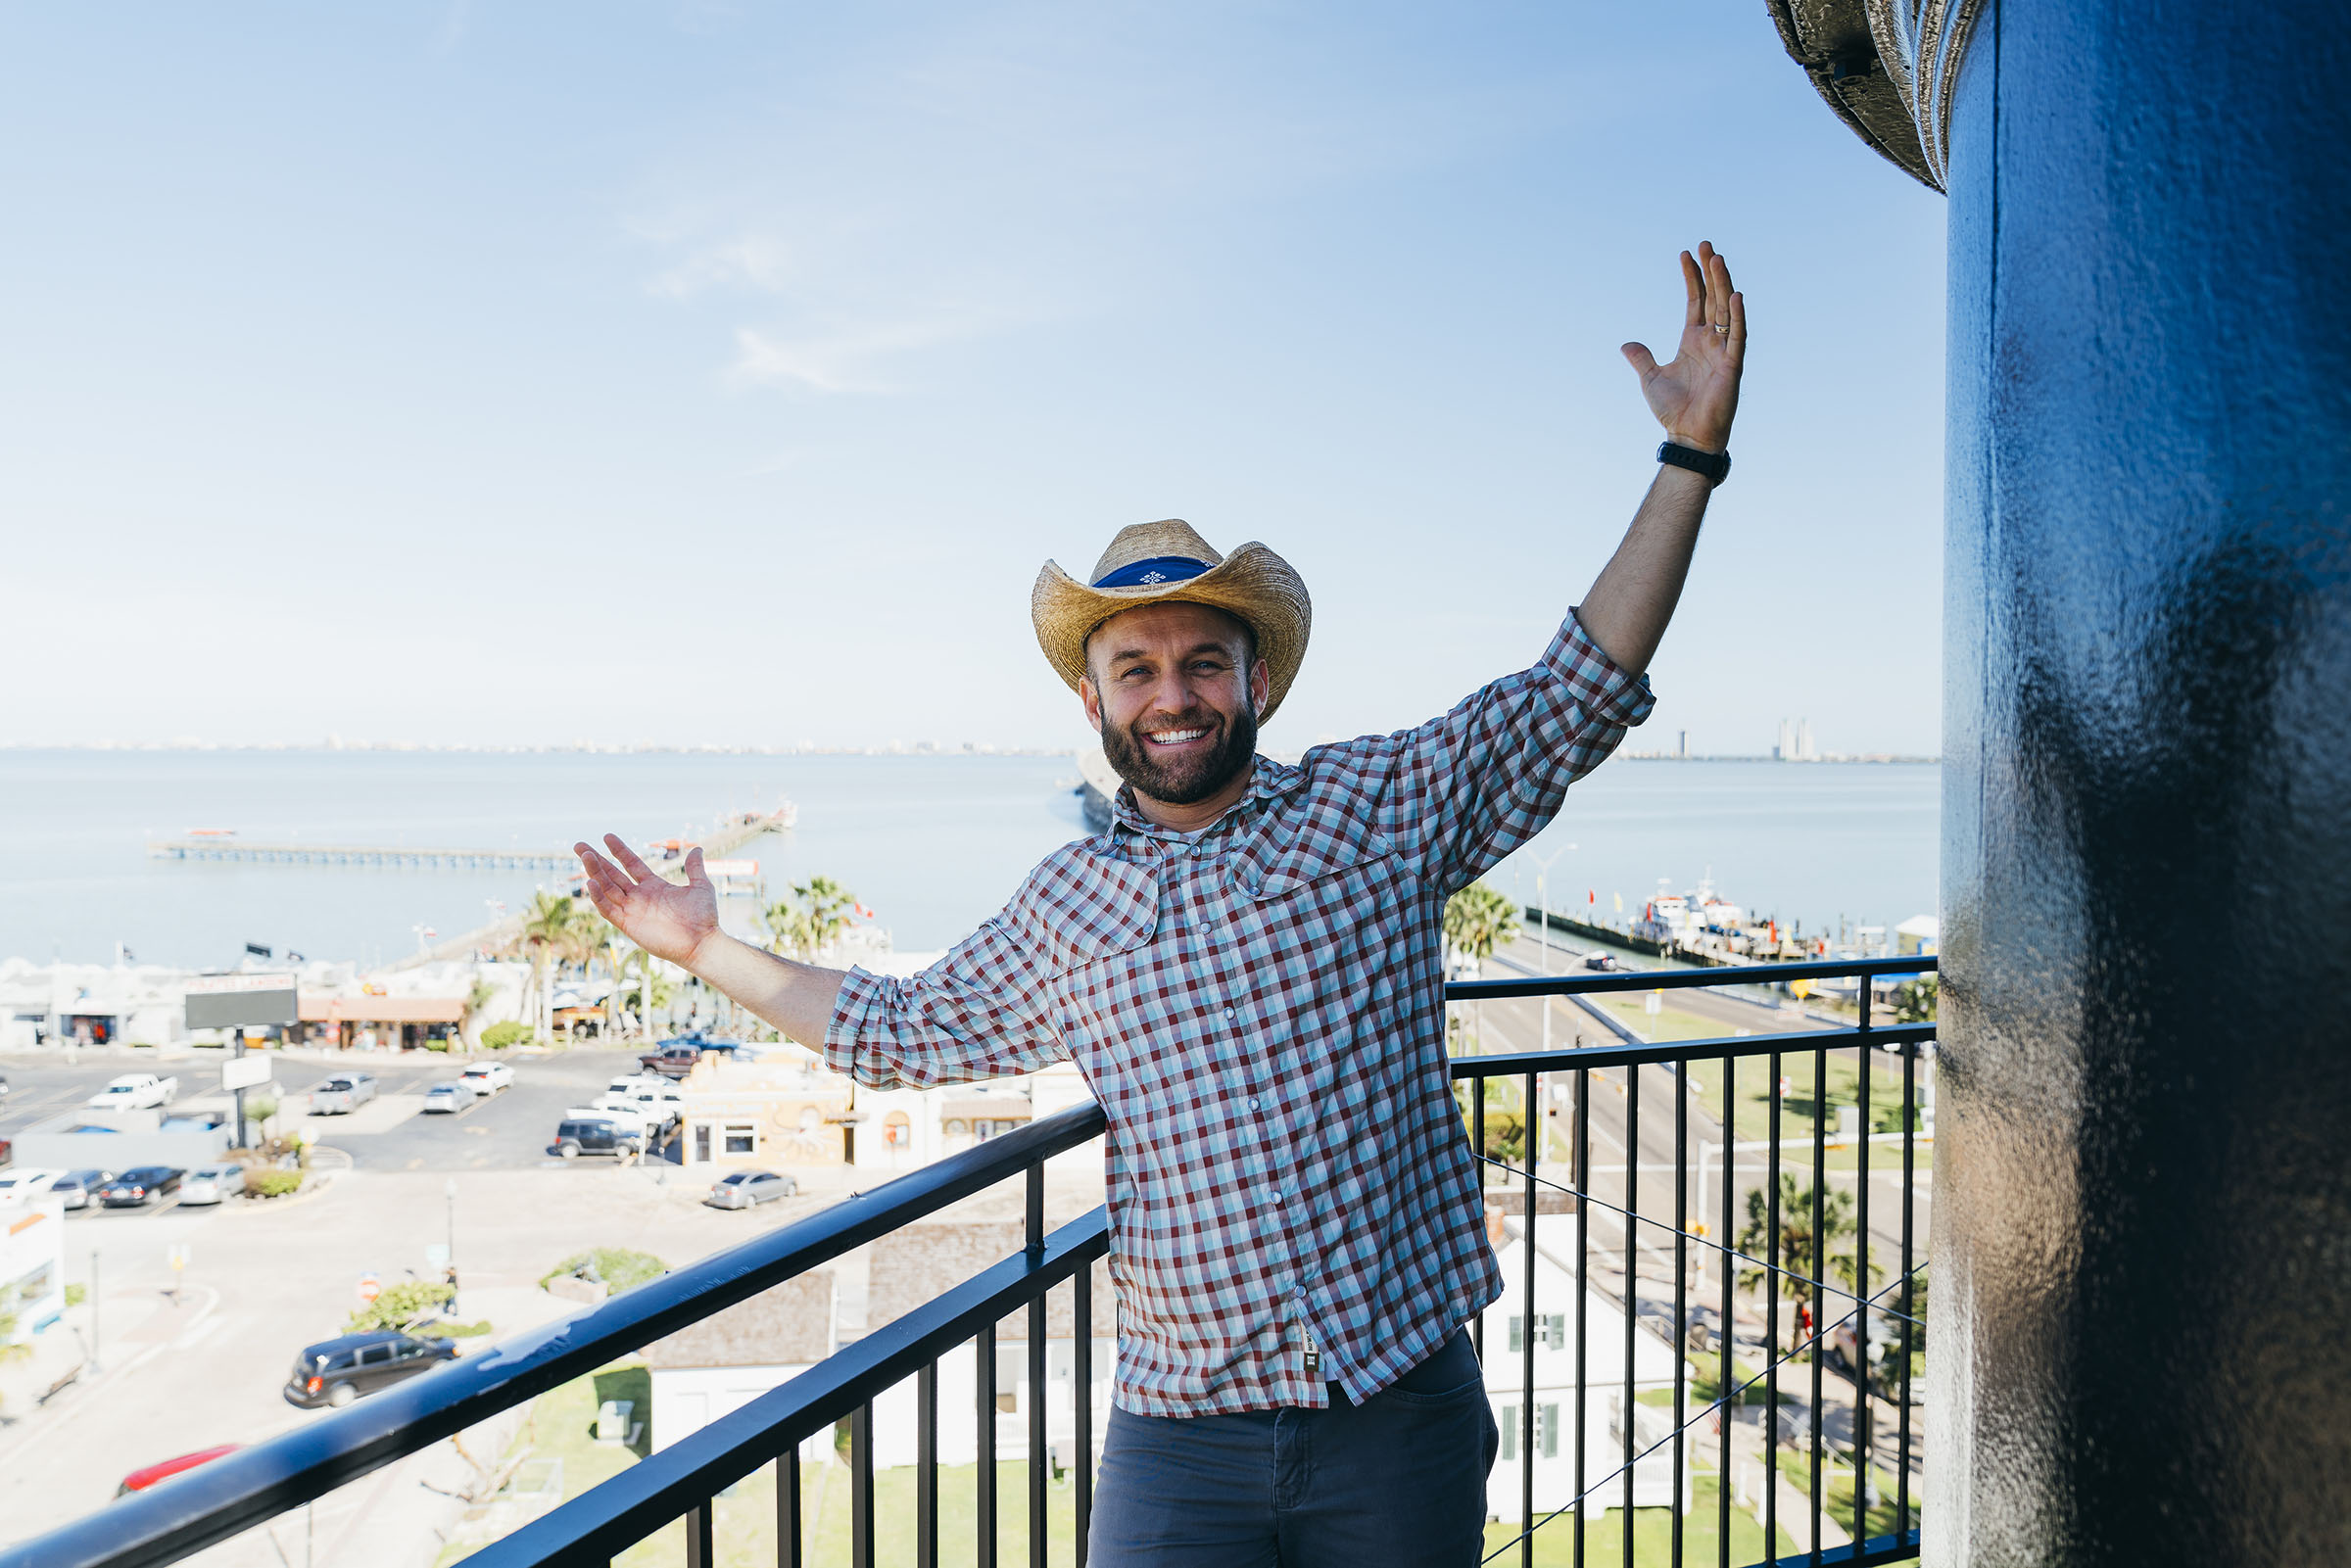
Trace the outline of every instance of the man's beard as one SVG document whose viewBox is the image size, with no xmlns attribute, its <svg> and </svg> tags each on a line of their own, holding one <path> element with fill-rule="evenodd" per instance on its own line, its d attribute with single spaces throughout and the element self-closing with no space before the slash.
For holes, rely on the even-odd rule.
<svg viewBox="0 0 2351 1568">
<path fill-rule="evenodd" d="M 1105 726 L 1100 734 L 1106 758 L 1116 772 L 1140 795 L 1171 805 L 1191 805 L 1214 796 L 1252 764 L 1258 731 L 1254 713 L 1245 706 L 1222 724 L 1220 742 L 1196 761 L 1170 768 L 1150 759 L 1148 742 L 1131 731 Z M 1135 728 L 1161 731 L 1206 727 L 1206 715 L 1188 715 L 1176 720 L 1159 720 Z"/>
</svg>

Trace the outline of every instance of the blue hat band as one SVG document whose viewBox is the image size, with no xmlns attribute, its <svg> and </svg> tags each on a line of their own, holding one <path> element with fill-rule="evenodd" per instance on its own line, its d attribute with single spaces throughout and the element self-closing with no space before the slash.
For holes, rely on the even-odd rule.
<svg viewBox="0 0 2351 1568">
<path fill-rule="evenodd" d="M 1210 569 L 1208 563 L 1187 557 L 1163 556 L 1139 560 L 1115 569 L 1089 585 L 1097 589 L 1133 587 L 1184 581 L 1200 576 Z"/>
</svg>

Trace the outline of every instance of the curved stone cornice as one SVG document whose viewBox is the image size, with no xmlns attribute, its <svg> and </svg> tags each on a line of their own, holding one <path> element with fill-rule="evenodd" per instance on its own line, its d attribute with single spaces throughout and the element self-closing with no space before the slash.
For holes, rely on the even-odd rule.
<svg viewBox="0 0 2351 1568">
<path fill-rule="evenodd" d="M 1803 68 L 1820 95 L 1860 137 L 1895 165 L 1935 189 L 1943 189 L 1947 159 L 1950 92 L 1981 0 L 1766 0 L 1787 53 Z"/>
</svg>

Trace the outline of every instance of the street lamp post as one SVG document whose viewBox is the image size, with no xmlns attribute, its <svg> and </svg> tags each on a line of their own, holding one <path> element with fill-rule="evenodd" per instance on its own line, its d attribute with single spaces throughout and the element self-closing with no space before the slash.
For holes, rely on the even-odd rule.
<svg viewBox="0 0 2351 1568">
<path fill-rule="evenodd" d="M 445 1194 L 447 1224 L 447 1282 L 453 1287 L 448 1308 L 454 1319 L 457 1312 L 457 1299 L 456 1294 L 457 1283 L 457 1270 L 455 1250 L 455 1205 L 456 1197 L 456 1184 L 453 1175 L 445 1183 Z"/>
<path fill-rule="evenodd" d="M 1550 915 L 1547 890 L 1547 877 L 1549 868 L 1560 855 L 1577 849 L 1577 844 L 1569 843 L 1555 849 L 1549 856 L 1533 857 L 1538 868 L 1537 881 L 1538 901 L 1541 911 L 1540 927 L 1543 957 L 1543 972 L 1548 976 L 1552 972 L 1549 944 Z M 1547 996 L 1540 1000 L 1542 1026 L 1542 1049 L 1550 1050 L 1552 999 Z"/>
</svg>

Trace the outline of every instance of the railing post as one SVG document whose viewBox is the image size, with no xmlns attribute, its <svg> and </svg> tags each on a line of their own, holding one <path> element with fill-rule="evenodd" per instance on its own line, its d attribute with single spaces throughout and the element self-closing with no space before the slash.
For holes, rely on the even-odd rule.
<svg viewBox="0 0 2351 1568">
<path fill-rule="evenodd" d="M 1075 1412 L 1074 1460 L 1075 1568 L 1084 1568 L 1087 1563 L 1093 1478 L 1091 1388 L 1093 1294 L 1091 1262 L 1074 1276 L 1073 1392 Z"/>
<path fill-rule="evenodd" d="M 1874 1447 L 1869 1389 L 1871 1351 L 1869 1306 L 1872 1293 L 1870 1270 L 1870 1137 L 1874 1107 L 1872 1103 L 1872 1069 L 1875 1047 L 1869 1036 L 1872 1024 L 1871 992 L 1867 978 L 1861 984 L 1857 1056 L 1860 1134 L 1857 1158 L 1857 1219 L 1855 1272 L 1855 1350 L 1853 1373 L 1856 1388 L 1853 1423 L 1854 1479 L 1851 1533 L 1855 1541 L 1867 1540 L 1868 1499 L 1872 1489 L 1870 1470 L 1871 1451 Z"/>
<path fill-rule="evenodd" d="M 684 1517 L 686 1532 L 686 1568 L 716 1568 L 713 1536 L 713 1504 L 710 1498 L 704 1498 L 694 1506 Z"/>
<path fill-rule="evenodd" d="M 995 1442 L 996 1393 L 996 1330 L 992 1322 L 981 1330 L 976 1345 L 977 1438 L 976 1503 L 976 1555 L 979 1568 L 995 1568 L 997 1561 L 997 1490 Z"/>
<path fill-rule="evenodd" d="M 1825 1235 L 1826 1153 L 1828 1130 L 1827 1049 L 1816 1049 L 1813 1105 L 1813 1158 L 1810 1241 L 1811 1303 L 1810 1370 L 1809 1509 L 1812 1538 L 1810 1561 L 1821 1562 L 1820 1528 L 1825 1511 L 1823 1449 L 1823 1387 L 1826 1298 L 1823 1285 L 1829 1269 L 1828 1240 Z M 1867 990 L 1867 977 L 1862 977 L 1861 988 Z"/>
<path fill-rule="evenodd" d="M 872 1445 L 872 1405 L 870 1402 L 860 1405 L 851 1417 L 851 1559 L 856 1568 L 872 1568 L 876 1561 L 874 1527 L 875 1489 Z"/>
<path fill-rule="evenodd" d="M 1521 1402 L 1521 1493 L 1522 1508 L 1521 1568 L 1533 1568 L 1534 1533 L 1533 1482 L 1538 1429 L 1535 1401 L 1535 1374 L 1537 1256 L 1535 1234 L 1538 1204 L 1536 1169 L 1542 1128 L 1536 1111 L 1538 1075 L 1528 1072 L 1522 1085 L 1521 1147 L 1526 1165 L 1521 1326 L 1522 1377 Z"/>
<path fill-rule="evenodd" d="M 916 1568 L 937 1568 L 938 1544 L 937 1534 L 938 1464 L 937 1460 L 938 1382 L 937 1361 L 927 1362 L 918 1373 L 918 1450 L 916 1484 Z"/>
<path fill-rule="evenodd" d="M 1047 1377 L 1046 1298 L 1041 1292 L 1030 1298 L 1027 1311 L 1028 1321 L 1029 1458 L 1028 1462 L 1029 1552 L 1030 1568 L 1047 1568 L 1046 1501 L 1049 1465 L 1046 1415 Z M 1045 1241 L 1043 1166 L 1041 1163 L 1030 1165 L 1027 1177 L 1027 1253 L 1032 1259 L 1042 1257 Z"/>
<path fill-rule="evenodd" d="M 780 1568 L 801 1568 L 803 1557 L 803 1530 L 800 1505 L 800 1479 L 798 1447 L 796 1443 L 786 1448 L 776 1462 L 778 1546 L 777 1561 Z"/>
</svg>

